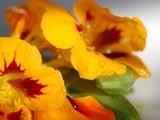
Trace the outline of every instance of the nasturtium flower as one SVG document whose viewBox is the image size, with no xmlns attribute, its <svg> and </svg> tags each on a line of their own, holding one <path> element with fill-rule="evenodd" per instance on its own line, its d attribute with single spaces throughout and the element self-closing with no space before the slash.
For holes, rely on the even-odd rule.
<svg viewBox="0 0 160 120">
<path fill-rule="evenodd" d="M 145 46 L 145 41 L 147 33 L 145 28 L 141 21 L 137 18 L 132 19 L 125 17 L 119 17 L 114 15 L 106 8 L 102 8 L 91 0 L 80 0 L 74 4 L 74 11 L 80 20 L 76 20 L 68 11 L 57 5 L 48 8 L 46 7 L 46 11 L 43 15 L 41 25 L 45 38 L 52 44 L 56 47 L 62 49 L 71 49 L 71 57 L 70 59 L 73 66 L 79 73 L 81 77 L 86 79 L 93 80 L 98 77 L 106 75 L 107 76 L 113 75 L 114 73 L 118 74 L 122 74 L 126 72 L 126 65 L 127 65 L 134 69 L 140 77 L 146 77 L 150 76 L 150 72 L 142 62 L 138 62 L 131 60 L 126 63 L 126 56 L 122 56 L 124 60 L 115 60 L 119 58 L 119 54 L 130 54 L 134 51 L 143 50 Z M 111 56 L 116 53 L 118 55 L 113 58 L 106 56 Z M 140 61 L 138 56 L 136 60 Z"/>
<path fill-rule="evenodd" d="M 43 120 L 77 120 L 107 120 L 115 120 L 115 116 L 113 112 L 105 108 L 101 105 L 93 98 L 89 96 L 82 98 L 75 98 L 69 97 L 69 99 L 66 99 L 64 103 L 61 108 L 55 110 L 47 111 L 36 111 L 34 115 L 33 119 L 38 120 L 42 119 Z"/>
<path fill-rule="evenodd" d="M 133 53 L 130 52 L 136 51 L 143 50 L 145 47 L 147 32 L 144 25 L 143 24 L 137 17 L 135 17 L 131 19 L 126 17 L 122 17 L 116 16 L 111 13 L 109 9 L 105 8 L 102 8 L 91 0 L 79 0 L 79 1 L 75 3 L 73 7 L 74 9 L 75 14 L 77 15 L 80 20 L 81 24 L 86 27 L 85 28 L 83 34 L 86 39 L 86 43 L 91 46 L 94 46 L 95 50 L 100 52 L 106 55 L 106 57 L 113 56 L 116 61 L 117 61 L 117 57 L 119 59 L 118 61 L 124 64 L 126 64 L 136 71 L 140 77 L 148 77 L 150 76 L 150 72 L 143 62 L 137 57 L 131 54 Z"/>
<path fill-rule="evenodd" d="M 134 51 L 143 50 L 145 46 L 147 33 L 145 28 L 142 22 L 136 17 L 135 17 L 131 19 L 126 17 L 122 17 L 116 16 L 111 13 L 109 9 L 100 7 L 99 5 L 93 2 L 93 0 L 79 0 L 78 2 L 74 3 L 73 8 L 75 13 L 79 19 L 81 24 L 85 26 L 86 30 L 84 30 L 84 36 L 87 37 L 87 43 L 92 46 L 95 46 L 96 51 L 103 51 L 108 50 L 116 52 L 130 52 Z"/>
<path fill-rule="evenodd" d="M 34 111 L 37 110 L 51 109 L 55 109 L 61 106 L 63 103 L 66 96 L 66 90 L 65 92 L 64 82 L 61 75 L 59 71 L 54 69 L 53 68 L 42 65 L 41 55 L 40 54 L 36 47 L 31 45 L 28 43 L 17 38 L 11 37 L 1 37 L 0 40 L 0 97 L 0 101 L 2 104 L 6 104 L 14 107 L 18 104 L 21 104 Z"/>
</svg>

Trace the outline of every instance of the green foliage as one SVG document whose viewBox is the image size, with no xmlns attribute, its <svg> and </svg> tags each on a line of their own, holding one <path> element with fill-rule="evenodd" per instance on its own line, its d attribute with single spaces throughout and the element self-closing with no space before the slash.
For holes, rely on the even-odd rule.
<svg viewBox="0 0 160 120">
<path fill-rule="evenodd" d="M 97 87 L 103 90 L 109 94 L 117 95 L 118 94 L 124 94 L 128 92 L 132 87 L 138 76 L 137 75 L 132 69 L 128 67 L 126 73 L 125 73 L 121 75 L 114 74 L 111 76 L 102 76 L 97 78 L 95 83 Z"/>
<path fill-rule="evenodd" d="M 92 96 L 93 97 L 100 103 L 105 107 L 112 110 L 115 113 L 116 117 L 117 120 L 141 120 L 141 119 L 138 113 L 134 107 L 124 96 L 120 95 L 111 95 L 107 93 L 101 89 L 100 89 L 95 85 L 95 81 L 85 80 L 86 79 L 81 79 L 76 71 L 72 69 L 63 69 L 65 68 L 61 69 L 62 74 L 65 81 L 65 83 L 68 95 L 69 95 L 76 98 L 88 96 Z"/>
</svg>

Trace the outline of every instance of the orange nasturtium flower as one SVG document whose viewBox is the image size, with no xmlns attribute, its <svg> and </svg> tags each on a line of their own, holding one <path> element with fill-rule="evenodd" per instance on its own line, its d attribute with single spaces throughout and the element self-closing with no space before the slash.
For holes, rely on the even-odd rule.
<svg viewBox="0 0 160 120">
<path fill-rule="evenodd" d="M 41 25 L 45 38 L 52 44 L 56 47 L 62 49 L 71 49 L 71 55 L 70 59 L 73 66 L 79 73 L 82 78 L 93 80 L 97 77 L 104 75 L 109 76 L 115 73 L 122 74 L 126 72 L 126 65 L 127 65 L 134 69 L 140 77 L 147 77 L 151 75 L 149 71 L 144 64 L 138 57 L 134 56 L 131 52 L 136 51 L 143 50 L 145 46 L 146 33 L 146 29 L 138 18 L 131 19 L 126 17 L 119 17 L 114 15 L 106 8 L 102 8 L 98 5 L 92 0 L 80 0 L 74 4 L 74 11 L 80 20 L 76 20 L 68 11 L 61 7 L 53 4 L 51 7 L 46 6 L 46 11 L 43 15 Z"/>
<path fill-rule="evenodd" d="M 115 116 L 113 112 L 101 106 L 95 99 L 90 97 L 86 98 L 78 98 L 80 99 L 68 98 L 66 96 L 66 92 L 61 74 L 58 70 L 53 69 L 53 68 L 42 65 L 41 57 L 39 52 L 35 46 L 32 46 L 26 42 L 20 39 L 12 37 L 1 37 L 0 40 L 0 100 L 0 119 L 7 120 L 13 119 L 16 120 L 58 120 L 62 119 L 67 120 L 73 120 L 77 119 L 82 120 L 104 120 L 106 119 L 111 120 L 115 120 Z M 74 108 L 75 106 L 79 108 Z"/>
<path fill-rule="evenodd" d="M 58 70 L 53 69 L 53 68 L 42 65 L 41 55 L 35 46 L 32 46 L 26 42 L 21 40 L 17 38 L 7 37 L 1 37 L 0 40 L 0 105 L 1 103 L 0 110 L 0 115 L 6 114 L 6 112 L 10 111 L 15 111 L 18 109 L 20 110 L 17 114 L 22 111 L 23 114 L 23 109 L 19 109 L 20 107 L 18 106 L 27 106 L 25 107 L 32 111 L 43 110 L 50 110 L 59 108 L 63 103 L 65 99 L 66 95 L 66 93 L 63 80 L 61 74 Z M 4 111 L 3 110 L 3 104 L 7 106 L 4 106 Z M 6 108 L 8 110 L 6 111 L 5 110 Z"/>
</svg>

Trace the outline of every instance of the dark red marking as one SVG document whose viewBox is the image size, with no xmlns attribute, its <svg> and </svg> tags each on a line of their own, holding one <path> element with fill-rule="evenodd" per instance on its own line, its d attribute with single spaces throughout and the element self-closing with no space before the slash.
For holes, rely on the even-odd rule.
<svg viewBox="0 0 160 120">
<path fill-rule="evenodd" d="M 26 31 L 22 32 L 20 38 L 23 40 L 24 39 L 29 35 L 30 31 L 28 30 L 24 30 Z"/>
<path fill-rule="evenodd" d="M 22 87 L 23 91 L 25 91 L 28 96 L 34 98 L 36 98 L 36 95 L 40 95 L 44 93 L 40 92 L 42 91 L 40 90 L 48 85 L 43 85 L 38 83 L 37 84 L 38 80 L 33 80 L 30 78 L 27 78 L 23 79 L 20 83 Z"/>
<path fill-rule="evenodd" d="M 4 70 L 2 70 L 4 71 L 0 70 L 1 73 L 0 76 L 1 76 L 7 73 L 14 72 L 23 72 L 26 70 L 21 70 L 21 64 L 17 65 L 16 60 L 15 62 L 15 58 L 14 58 L 11 63 L 10 63 L 8 67 L 7 68 L 7 64 L 5 60 L 4 61 Z"/>
<path fill-rule="evenodd" d="M 88 116 L 89 114 L 88 115 L 89 107 L 88 109 L 84 108 L 83 104 L 81 105 L 82 104 L 78 104 L 73 100 L 75 99 L 70 98 L 72 97 L 67 96 L 68 99 L 75 110 L 88 117 L 90 116 Z"/>
<path fill-rule="evenodd" d="M 67 98 L 75 110 L 76 109 L 78 111 L 79 111 L 79 107 L 78 106 L 70 96 L 67 96 Z"/>
<path fill-rule="evenodd" d="M 36 98 L 37 95 L 41 95 L 45 93 L 40 92 L 42 91 L 40 90 L 48 85 L 43 85 L 38 83 L 38 80 L 33 80 L 30 78 L 23 78 L 25 79 L 21 79 L 13 80 L 9 81 L 10 84 L 15 87 L 19 89 L 24 92 L 24 94 L 28 97 L 32 98 Z"/>
<path fill-rule="evenodd" d="M 94 41 L 92 44 L 94 46 L 95 46 L 97 51 L 107 47 L 109 45 L 116 43 L 118 43 L 120 39 L 121 35 L 120 36 L 121 30 L 117 30 L 115 27 L 109 30 L 107 29 L 100 34 Z"/>
<path fill-rule="evenodd" d="M 3 116 L 4 114 L 4 112 L 0 111 L 0 116 Z"/>
<path fill-rule="evenodd" d="M 7 119 L 10 120 L 21 120 L 21 118 L 20 118 L 22 114 L 22 109 L 18 110 L 20 111 L 14 112 L 13 112 L 7 115 Z"/>
<path fill-rule="evenodd" d="M 3 74 L 5 74 L 11 72 L 16 72 L 14 71 L 18 72 L 22 72 L 20 68 L 21 66 L 22 65 L 17 65 L 17 63 L 15 61 L 14 59 L 9 65 L 7 68 L 6 61 L 5 61 Z"/>
<path fill-rule="evenodd" d="M 79 33 L 80 32 L 83 30 L 81 26 L 76 24 L 76 27 Z"/>
<path fill-rule="evenodd" d="M 93 16 L 91 15 L 89 9 L 86 13 L 86 20 L 91 21 L 93 20 Z"/>
<path fill-rule="evenodd" d="M 103 55 L 105 56 L 113 59 L 116 58 L 123 57 L 127 57 L 127 54 L 126 53 L 118 52 L 113 52 L 109 54 L 107 54 L 107 53 Z"/>
</svg>

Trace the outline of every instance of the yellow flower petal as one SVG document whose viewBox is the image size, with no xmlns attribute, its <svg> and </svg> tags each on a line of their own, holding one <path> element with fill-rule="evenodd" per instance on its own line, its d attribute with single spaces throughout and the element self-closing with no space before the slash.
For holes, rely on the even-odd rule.
<svg viewBox="0 0 160 120">
<path fill-rule="evenodd" d="M 136 70 L 134 71 L 138 73 L 137 74 L 141 77 L 145 78 L 151 76 L 151 74 L 149 70 L 145 65 L 141 59 L 134 55 L 130 54 L 129 54 L 124 57 L 116 58 L 115 60 L 119 62 L 123 63 L 129 66 L 133 69 Z"/>
<path fill-rule="evenodd" d="M 69 14 L 69 12 L 62 8 L 58 6 L 54 6 L 56 7 L 52 7 L 52 9 L 47 9 L 47 12 L 45 12 L 42 18 L 42 22 L 41 25 L 43 32 L 44 35 L 49 42 L 53 45 L 59 48 L 65 49 L 73 47 L 77 42 L 77 41 L 81 39 L 79 28 L 79 26 L 77 22 L 71 14 Z"/>
<path fill-rule="evenodd" d="M 83 44 L 85 43 L 78 43 L 73 49 L 72 47 L 71 53 L 72 51 L 71 58 L 71 62 L 74 67 L 79 73 L 81 77 L 86 79 L 93 80 L 97 77 L 103 75 L 109 76 L 115 73 L 119 74 L 123 74 L 126 70 L 126 66 L 110 59 L 109 59 L 102 55 L 101 54 L 90 51 L 87 50 L 85 45 Z"/>
</svg>

